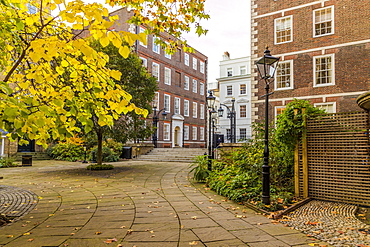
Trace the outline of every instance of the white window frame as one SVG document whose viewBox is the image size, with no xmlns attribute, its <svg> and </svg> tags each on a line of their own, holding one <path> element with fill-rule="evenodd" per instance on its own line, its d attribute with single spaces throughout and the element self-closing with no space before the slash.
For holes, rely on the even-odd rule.
<svg viewBox="0 0 370 247">
<path fill-rule="evenodd" d="M 246 95 L 247 93 L 247 85 L 245 83 L 241 83 L 240 85 L 239 83 L 239 95 Z M 242 86 L 244 86 L 244 88 L 245 92 L 243 94 L 242 91 Z"/>
<path fill-rule="evenodd" d="M 199 86 L 200 86 L 199 92 L 200 90 L 200 95 L 204 95 L 205 90 L 205 86 L 204 83 L 200 82 Z"/>
<path fill-rule="evenodd" d="M 323 103 L 314 103 L 314 107 L 321 108 L 321 109 L 327 107 L 325 106 L 329 106 L 329 105 L 333 107 L 333 112 L 326 112 L 329 113 L 336 113 L 336 102 L 325 102 Z"/>
<path fill-rule="evenodd" d="M 239 70 L 240 75 L 246 75 L 247 73 L 247 67 L 245 66 L 241 66 L 240 65 Z"/>
<path fill-rule="evenodd" d="M 187 66 L 189 66 L 190 62 L 190 55 L 186 53 L 184 53 L 184 64 Z"/>
<path fill-rule="evenodd" d="M 282 113 L 278 114 L 278 110 L 284 111 L 282 110 L 286 109 L 286 106 L 275 106 L 274 109 L 274 115 L 276 120 L 277 116 L 281 114 Z"/>
<path fill-rule="evenodd" d="M 226 68 L 226 76 L 228 77 L 232 77 L 233 75 L 233 68 Z"/>
<path fill-rule="evenodd" d="M 164 84 L 169 85 L 171 85 L 171 69 L 166 67 L 165 66 L 164 75 Z"/>
<path fill-rule="evenodd" d="M 184 78 L 184 90 L 189 90 L 190 78 L 189 77 L 185 75 Z"/>
<path fill-rule="evenodd" d="M 192 140 L 197 140 L 197 136 L 198 138 L 197 133 L 197 127 L 196 126 L 192 126 Z"/>
<path fill-rule="evenodd" d="M 198 103 L 197 102 L 193 102 L 192 105 L 193 109 L 192 114 L 193 112 L 192 116 L 193 115 L 192 117 L 194 118 L 198 118 L 197 117 L 198 108 L 197 110 L 198 107 Z"/>
<path fill-rule="evenodd" d="M 139 58 L 142 60 L 142 64 L 146 69 L 148 67 L 148 63 L 146 58 L 142 57 Z"/>
<path fill-rule="evenodd" d="M 193 79 L 192 82 L 192 91 L 193 93 L 197 93 L 197 89 L 198 85 L 197 84 L 197 80 Z"/>
<path fill-rule="evenodd" d="M 318 87 L 331 86 L 335 85 L 335 59 L 334 54 L 327 54 L 329 55 L 325 55 L 315 56 L 313 58 L 313 77 L 314 81 L 313 83 L 313 87 Z M 317 78 L 316 73 L 316 59 L 324 58 L 326 57 L 331 57 L 331 81 L 330 83 L 318 84 L 316 83 Z"/>
<path fill-rule="evenodd" d="M 281 44 L 288 43 L 293 41 L 293 17 L 291 14 L 290 16 L 286 16 L 278 18 L 277 17 L 274 21 L 274 40 L 275 44 Z M 283 32 L 287 32 L 285 31 L 290 30 L 290 39 L 285 41 L 282 41 L 278 42 L 278 38 L 277 31 L 278 33 L 277 26 L 279 21 L 288 20 L 286 19 L 290 19 L 290 29 L 285 29 L 280 31 Z"/>
<path fill-rule="evenodd" d="M 188 118 L 189 114 L 189 108 L 190 104 L 189 106 L 189 100 L 184 99 L 184 116 L 187 116 Z"/>
<path fill-rule="evenodd" d="M 156 54 L 160 54 L 160 46 L 158 43 L 157 45 L 155 41 L 160 39 L 160 38 L 153 36 L 152 48 L 153 52 L 158 53 Z"/>
<path fill-rule="evenodd" d="M 206 140 L 205 139 L 205 128 L 204 127 L 200 127 L 200 131 L 199 136 L 200 134 L 199 138 L 200 137 L 199 139 L 202 141 Z"/>
<path fill-rule="evenodd" d="M 176 114 L 180 114 L 181 110 L 181 99 L 177 97 L 175 97 L 174 108 L 174 113 Z"/>
<path fill-rule="evenodd" d="M 242 140 L 246 140 L 247 138 L 247 129 L 245 128 L 239 128 L 239 138 L 238 139 Z M 244 133 L 245 131 L 243 138 L 242 135 L 242 129 Z"/>
<path fill-rule="evenodd" d="M 284 61 L 281 61 L 279 64 L 275 74 L 274 83 L 275 90 L 289 90 L 294 88 L 293 81 L 293 60 L 288 60 Z M 278 81 L 279 71 L 281 67 L 279 67 L 286 64 L 289 64 L 290 68 L 290 86 L 288 87 L 284 87 L 278 88 Z"/>
<path fill-rule="evenodd" d="M 204 104 L 200 104 L 200 119 L 204 119 L 205 117 L 205 108 Z"/>
<path fill-rule="evenodd" d="M 247 105 L 239 105 L 239 117 L 242 118 L 246 118 L 247 116 Z M 245 106 L 245 111 L 242 112 L 242 106 L 244 108 Z M 245 116 L 242 116 L 242 113 L 245 113 Z"/>
<path fill-rule="evenodd" d="M 153 107 L 157 107 L 155 108 L 160 109 L 159 102 L 159 92 L 155 92 L 155 94 L 153 100 Z"/>
<path fill-rule="evenodd" d="M 227 85 L 226 88 L 226 96 L 232 96 L 233 94 L 233 86 L 231 85 Z M 231 92 L 229 95 L 229 88 L 231 88 Z"/>
<path fill-rule="evenodd" d="M 189 125 L 184 125 L 184 140 L 189 140 L 189 129 L 190 131 Z"/>
<path fill-rule="evenodd" d="M 334 26 L 334 6 L 329 6 L 327 7 L 321 8 L 313 10 L 313 37 L 320 37 L 328 35 L 330 35 L 334 34 L 335 27 Z M 331 31 L 330 33 L 320 34 L 316 34 L 316 29 L 315 25 L 319 23 L 316 22 L 316 12 L 322 11 L 327 9 L 331 9 L 331 20 L 330 18 L 331 24 Z"/>
<path fill-rule="evenodd" d="M 172 110 L 170 109 L 171 103 L 171 96 L 167 94 L 164 94 L 164 108 L 166 113 L 168 113 Z"/>
<path fill-rule="evenodd" d="M 163 140 L 167 140 L 166 141 L 170 140 L 170 124 L 168 123 L 164 123 L 163 128 Z"/>
<path fill-rule="evenodd" d="M 139 28 L 139 33 L 145 33 L 146 30 L 147 29 L 141 26 Z M 146 46 L 143 42 L 139 42 L 140 45 L 146 48 L 147 48 L 147 44 Z M 148 41 L 148 37 L 146 34 L 146 41 L 147 41 Z M 145 42 L 147 43 L 148 43 L 148 42 Z"/>
<path fill-rule="evenodd" d="M 129 24 L 128 31 L 129 32 L 135 34 L 136 34 L 136 25 L 134 24 Z"/>
<path fill-rule="evenodd" d="M 199 64 L 200 70 L 200 72 L 204 74 L 205 72 L 205 63 L 202 61 L 200 61 L 200 66 Z"/>
<path fill-rule="evenodd" d="M 157 78 L 157 81 L 159 81 L 160 75 L 160 65 L 154 62 L 152 64 L 152 76 L 153 76 Z M 156 68 L 158 69 L 155 69 Z"/>
<path fill-rule="evenodd" d="M 197 62 L 198 62 L 197 58 L 193 57 L 193 61 L 191 62 L 193 62 L 192 66 L 194 70 L 197 70 Z"/>
</svg>

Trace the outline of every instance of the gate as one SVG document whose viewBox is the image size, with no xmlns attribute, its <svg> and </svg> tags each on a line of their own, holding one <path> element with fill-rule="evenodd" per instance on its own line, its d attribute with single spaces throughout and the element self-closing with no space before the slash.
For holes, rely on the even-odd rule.
<svg viewBox="0 0 370 247">
<path fill-rule="evenodd" d="M 299 160 L 296 163 L 296 195 L 317 199 L 344 202 L 359 205 L 370 205 L 370 189 L 369 124 L 369 112 L 346 112 L 348 113 L 323 114 L 314 119 L 310 119 L 306 121 L 306 132 L 303 136 L 301 143 L 296 151 L 296 158 Z"/>
</svg>

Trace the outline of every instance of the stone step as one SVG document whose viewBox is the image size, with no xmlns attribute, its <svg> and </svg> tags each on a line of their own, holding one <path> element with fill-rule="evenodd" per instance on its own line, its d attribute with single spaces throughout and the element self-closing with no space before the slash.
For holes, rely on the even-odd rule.
<svg viewBox="0 0 370 247">
<path fill-rule="evenodd" d="M 16 161 L 22 161 L 22 156 L 27 155 L 31 155 L 33 160 L 47 160 L 51 159 L 49 155 L 45 152 L 19 152 L 12 156 Z"/>
<path fill-rule="evenodd" d="M 142 155 L 136 158 L 136 160 L 148 161 L 165 162 L 184 162 L 189 163 L 193 162 L 195 157 L 201 155 L 203 155 L 206 151 L 205 149 L 185 148 L 157 148 L 152 150 L 152 151 L 145 155 Z"/>
</svg>

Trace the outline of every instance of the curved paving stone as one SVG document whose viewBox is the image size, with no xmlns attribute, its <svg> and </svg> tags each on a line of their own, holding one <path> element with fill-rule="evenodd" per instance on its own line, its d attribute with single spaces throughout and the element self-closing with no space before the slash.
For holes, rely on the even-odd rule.
<svg viewBox="0 0 370 247">
<path fill-rule="evenodd" d="M 4 178 L 0 183 L 4 185 L 32 191 L 38 197 L 38 204 L 18 221 L 0 228 L 0 246 L 25 246 L 29 247 L 54 246 L 84 247 L 89 246 L 135 246 L 142 247 L 159 246 L 163 247 L 198 246 L 306 246 L 310 243 L 321 243 L 319 241 L 302 233 L 274 223 L 249 209 L 228 201 L 212 192 L 206 190 L 189 180 L 189 164 L 139 161 L 130 161 L 115 163 L 115 169 L 110 171 L 86 171 L 86 164 L 52 161 L 35 161 L 32 167 L 6 169 L 3 174 Z"/>
</svg>

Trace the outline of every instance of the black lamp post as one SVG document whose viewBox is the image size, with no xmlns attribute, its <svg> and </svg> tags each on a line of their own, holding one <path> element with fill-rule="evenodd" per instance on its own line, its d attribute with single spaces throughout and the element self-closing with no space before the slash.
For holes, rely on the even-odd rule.
<svg viewBox="0 0 370 247">
<path fill-rule="evenodd" d="M 157 110 L 156 106 L 154 106 L 153 109 L 153 113 L 152 122 L 154 130 L 153 134 L 152 135 L 152 144 L 153 142 L 155 149 L 157 146 L 157 142 L 158 138 L 157 136 L 157 132 L 159 117 L 159 116 L 162 111 L 162 115 L 164 118 L 167 114 L 164 108 L 158 111 Z"/>
<path fill-rule="evenodd" d="M 226 107 L 228 112 L 226 117 L 230 119 L 230 133 L 231 131 L 230 142 L 232 143 L 236 143 L 236 119 L 235 102 L 235 98 L 232 98 L 231 102 L 232 102 L 231 110 L 227 105 L 223 104 L 220 104 L 220 107 L 218 110 L 218 115 L 219 117 L 223 117 L 223 109 L 221 106 L 222 106 Z"/>
<path fill-rule="evenodd" d="M 87 148 L 85 144 L 84 147 L 84 159 L 82 163 L 88 163 L 87 160 Z"/>
<path fill-rule="evenodd" d="M 211 171 L 212 169 L 213 150 L 212 137 L 213 129 L 212 114 L 217 112 L 214 110 L 214 106 L 216 97 L 214 96 L 212 91 L 209 91 L 209 95 L 206 97 L 208 106 L 208 110 L 209 114 L 208 119 L 209 128 L 208 132 L 209 136 L 208 141 L 208 170 Z"/>
<path fill-rule="evenodd" d="M 271 56 L 270 52 L 267 46 L 264 52 L 264 56 L 254 63 L 258 66 L 257 67 L 259 74 L 265 82 L 265 86 L 266 94 L 264 95 L 265 99 L 265 132 L 264 141 L 265 145 L 264 150 L 264 163 L 262 167 L 262 176 L 263 174 L 262 183 L 262 200 L 265 205 L 270 205 L 270 178 L 269 155 L 269 151 L 268 128 L 269 122 L 268 117 L 268 113 L 269 95 L 272 93 L 269 93 L 269 85 L 273 80 L 274 74 L 277 68 L 278 64 L 280 58 L 275 57 Z"/>
</svg>

